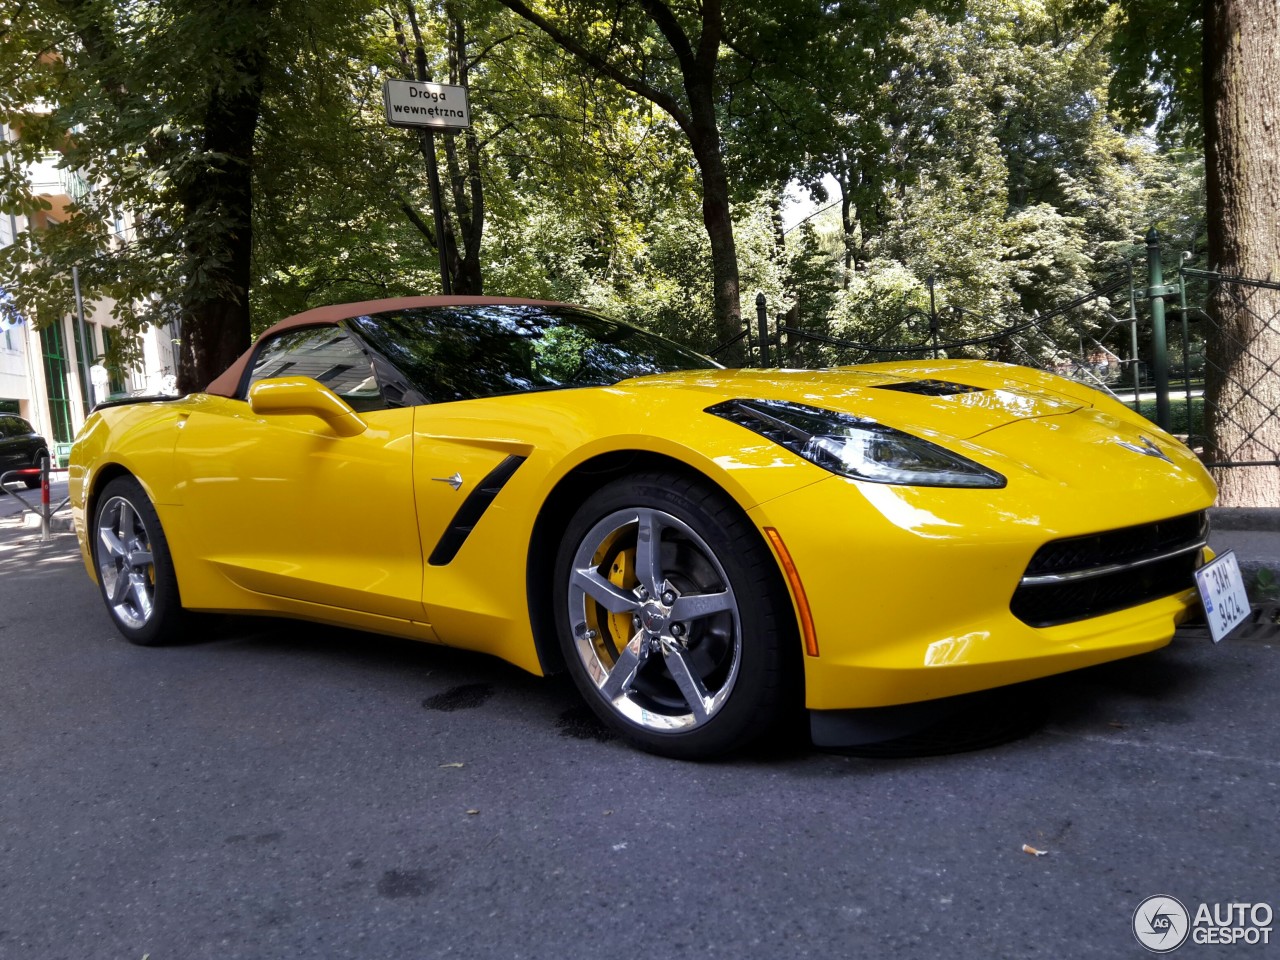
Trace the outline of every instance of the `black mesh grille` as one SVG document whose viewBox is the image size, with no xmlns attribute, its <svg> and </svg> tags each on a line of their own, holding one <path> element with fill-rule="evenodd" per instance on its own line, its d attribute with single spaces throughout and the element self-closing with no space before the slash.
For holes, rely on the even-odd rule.
<svg viewBox="0 0 1280 960">
<path fill-rule="evenodd" d="M 1081 620 L 1122 609 L 1185 590 L 1193 585 L 1193 574 L 1201 559 L 1200 550 L 1188 549 L 1204 541 L 1208 533 L 1207 516 L 1203 512 L 1089 536 L 1053 541 L 1039 549 L 1028 566 L 1025 577 L 1078 574 L 1120 565 L 1124 569 L 1052 583 L 1019 585 L 1010 604 L 1015 617 L 1032 626 L 1041 627 Z M 1150 563 L 1151 559 L 1181 550 L 1186 552 Z"/>
</svg>

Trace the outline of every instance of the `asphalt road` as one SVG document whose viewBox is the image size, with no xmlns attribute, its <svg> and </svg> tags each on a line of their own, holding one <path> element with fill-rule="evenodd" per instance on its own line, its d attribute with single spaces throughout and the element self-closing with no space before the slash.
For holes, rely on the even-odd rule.
<svg viewBox="0 0 1280 960">
<path fill-rule="evenodd" d="M 646 756 L 608 738 L 562 682 L 535 679 L 487 658 L 343 631 L 279 622 L 231 620 L 213 641 L 162 649 L 133 648 L 116 635 L 65 534 L 48 545 L 0 519 L 0 957 L 38 960 L 260 958 L 847 958 L 1146 957 L 1130 929 L 1135 908 L 1148 895 L 1171 894 L 1186 904 L 1266 901 L 1280 912 L 1280 710 L 1280 641 L 1182 638 L 1160 653 L 1060 678 L 1034 688 L 1045 720 L 1020 739 L 984 750 L 912 759 L 868 759 L 818 753 L 803 745 L 717 764 L 687 764 Z M 1179 958 L 1280 956 L 1275 937 L 1269 946 L 1184 944 Z"/>
</svg>

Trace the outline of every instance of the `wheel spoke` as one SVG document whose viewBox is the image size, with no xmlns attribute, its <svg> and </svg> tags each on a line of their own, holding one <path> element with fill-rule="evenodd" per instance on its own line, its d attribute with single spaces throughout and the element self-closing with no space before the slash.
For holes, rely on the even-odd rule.
<svg viewBox="0 0 1280 960">
<path fill-rule="evenodd" d="M 621 613 L 636 610 L 640 605 L 636 597 L 610 583 L 594 569 L 574 569 L 571 583 L 582 590 L 611 613 Z"/>
<path fill-rule="evenodd" d="M 128 554 L 126 562 L 129 566 L 135 569 L 143 569 L 151 565 L 153 561 L 152 553 L 146 549 L 136 549 Z"/>
<path fill-rule="evenodd" d="M 152 610 L 152 599 L 148 591 L 148 584 L 143 575 L 137 574 L 130 578 L 131 589 L 141 618 L 145 621 L 150 617 Z"/>
<path fill-rule="evenodd" d="M 676 641 L 663 638 L 662 649 L 665 663 L 677 685 L 682 696 L 691 709 L 696 723 L 700 724 L 708 720 L 710 698 L 702 681 L 693 674 L 689 666 L 683 647 Z"/>
<path fill-rule="evenodd" d="M 127 540 L 136 537 L 137 522 L 137 516 L 131 504 L 122 500 L 120 505 L 119 516 L 119 527 L 122 537 Z"/>
<path fill-rule="evenodd" d="M 677 621 L 693 620 L 734 609 L 735 602 L 732 591 L 726 590 L 718 593 L 689 594 L 678 597 L 671 609 L 671 619 Z"/>
<path fill-rule="evenodd" d="M 112 588 L 111 603 L 118 606 L 124 602 L 129 592 L 131 584 L 130 579 L 126 571 L 120 570 L 115 572 L 115 580 Z"/>
<path fill-rule="evenodd" d="M 662 526 L 655 511 L 649 510 L 640 510 L 637 518 L 636 573 L 642 586 L 653 596 L 660 595 L 665 580 L 661 564 L 661 534 Z"/>
<path fill-rule="evenodd" d="M 124 544 L 112 529 L 104 526 L 99 529 L 99 538 L 102 544 L 112 556 L 117 558 L 124 557 L 127 552 Z"/>
<path fill-rule="evenodd" d="M 629 689 L 642 662 L 647 657 L 648 647 L 642 632 L 637 632 L 620 653 L 605 682 L 600 688 L 605 697 L 611 701 L 622 695 Z"/>
</svg>

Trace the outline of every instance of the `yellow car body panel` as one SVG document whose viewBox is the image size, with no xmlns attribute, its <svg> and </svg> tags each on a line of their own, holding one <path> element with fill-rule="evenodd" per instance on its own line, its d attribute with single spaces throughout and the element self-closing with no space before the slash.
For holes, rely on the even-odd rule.
<svg viewBox="0 0 1280 960">
<path fill-rule="evenodd" d="M 82 557 L 91 576 L 97 579 L 89 553 L 87 502 L 89 493 L 96 486 L 103 471 L 121 470 L 137 478 L 157 509 L 173 504 L 175 482 L 173 452 L 183 414 L 178 403 L 128 405 L 113 409 L 110 416 L 91 415 L 75 440 L 68 473 L 70 507 Z"/>
<path fill-rule="evenodd" d="M 380 410 L 363 415 L 368 429 L 354 437 L 337 437 L 323 420 L 309 414 L 256 415 L 244 401 L 209 396 L 193 403 L 175 448 L 175 501 L 183 505 L 171 526 L 178 538 L 173 551 L 201 572 L 179 571 L 185 603 L 195 609 L 218 608 L 224 580 L 247 593 L 284 598 L 407 621 L 423 620 L 420 588 L 421 548 L 413 520 L 415 508 L 411 469 L 413 409 Z"/>
<path fill-rule="evenodd" d="M 529 544 L 542 507 L 562 480 L 597 457 L 629 450 L 661 455 L 701 474 L 738 504 L 758 530 L 777 529 L 794 562 L 817 630 L 818 656 L 803 656 L 806 705 L 831 710 L 905 703 L 985 689 L 1150 650 L 1165 644 L 1196 601 L 1190 591 L 1073 623 L 1035 629 L 1010 613 L 1010 600 L 1033 554 L 1046 542 L 1202 511 L 1214 501 L 1214 484 L 1189 450 L 1110 398 L 1050 374 L 1001 364 L 947 361 L 802 372 L 716 370 L 652 376 L 601 387 L 519 394 L 361 413 L 369 428 L 355 437 L 338 437 L 320 418 L 306 414 L 256 414 L 247 401 L 206 395 L 105 410 L 91 417 L 73 452 L 72 505 L 91 577 L 87 516 L 99 478 L 120 469 L 139 477 L 155 505 L 171 545 L 184 603 L 194 609 L 274 613 L 403 635 L 489 653 L 536 673 L 543 670 L 531 627 L 527 591 L 531 564 L 552 564 L 554 556 L 530 557 Z M 733 398 L 786 401 L 859 414 L 938 443 L 1006 477 L 1003 490 L 916 487 L 847 480 L 728 420 L 705 412 L 711 405 Z M 429 562 L 468 494 L 509 456 L 522 461 L 447 564 Z M 881 387 L 924 377 L 983 389 L 949 396 L 917 396 Z M 1162 456 L 1133 451 L 1145 436 Z"/>
</svg>

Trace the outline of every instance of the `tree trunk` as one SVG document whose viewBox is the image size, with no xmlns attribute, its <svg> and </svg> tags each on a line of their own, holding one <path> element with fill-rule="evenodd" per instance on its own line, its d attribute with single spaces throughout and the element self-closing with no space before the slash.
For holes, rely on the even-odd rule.
<svg viewBox="0 0 1280 960">
<path fill-rule="evenodd" d="M 729 183 L 723 160 L 713 100 L 713 84 L 700 78 L 691 83 L 686 77 L 686 92 L 689 99 L 691 126 L 686 132 L 701 175 L 703 199 L 703 220 L 710 244 L 712 257 L 714 313 L 719 335 L 727 341 L 743 331 L 740 298 L 740 280 L 731 212 Z"/>
<path fill-rule="evenodd" d="M 853 208 L 849 178 L 842 173 L 835 177 L 841 192 L 841 215 L 843 254 L 843 271 L 841 281 L 842 288 L 847 290 L 851 281 L 855 266 L 854 251 L 854 229 Z"/>
<path fill-rule="evenodd" d="M 251 343 L 249 292 L 251 277 L 252 226 L 252 185 L 254 142 L 261 107 L 264 55 L 261 47 L 238 50 L 234 56 L 236 71 L 251 80 L 228 91 L 224 86 L 211 89 L 205 115 L 202 145 L 205 162 L 192 164 L 196 171 L 178 187 L 182 198 L 187 285 L 184 291 L 177 387 L 183 393 L 201 390 L 237 358 Z M 252 4 L 264 18 L 270 4 Z"/>
<path fill-rule="evenodd" d="M 453 292 L 458 294 L 483 295 L 483 281 L 480 254 L 485 210 L 480 169 L 480 147 L 473 127 L 469 127 L 463 135 L 465 150 L 465 172 L 459 157 L 455 135 L 445 135 L 446 161 L 458 224 L 456 243 L 451 262 Z M 469 64 L 467 58 L 465 24 L 457 12 L 449 7 L 450 82 L 464 87 L 469 87 Z"/>
<path fill-rule="evenodd" d="M 519 0 L 499 0 L 503 5 L 542 30 L 561 47 L 624 88 L 662 108 L 675 120 L 688 140 L 700 173 L 703 190 L 703 218 L 712 252 L 714 310 L 718 331 L 727 341 L 742 332 L 739 276 L 729 199 L 730 195 L 715 112 L 716 69 L 724 27 L 720 0 L 705 0 L 699 5 L 703 28 L 695 46 L 665 0 L 635 0 L 637 5 L 665 37 L 679 63 L 687 110 L 673 91 L 656 88 L 643 78 L 632 75 Z M 742 359 L 744 354 L 738 349 L 726 357 L 731 363 Z M 619 16 L 624 3 L 619 2 L 615 16 Z"/>
<path fill-rule="evenodd" d="M 1204 61 L 1208 241 L 1211 267 L 1225 275 L 1280 282 L 1280 234 L 1274 223 L 1280 206 L 1280 23 L 1280 5 L 1249 0 L 1205 0 Z M 1210 439 L 1208 451 L 1213 462 L 1260 462 L 1268 465 L 1214 468 L 1222 505 L 1280 507 L 1280 290 L 1222 282 L 1209 308 L 1217 326 L 1208 344 L 1206 411 Z"/>
</svg>

